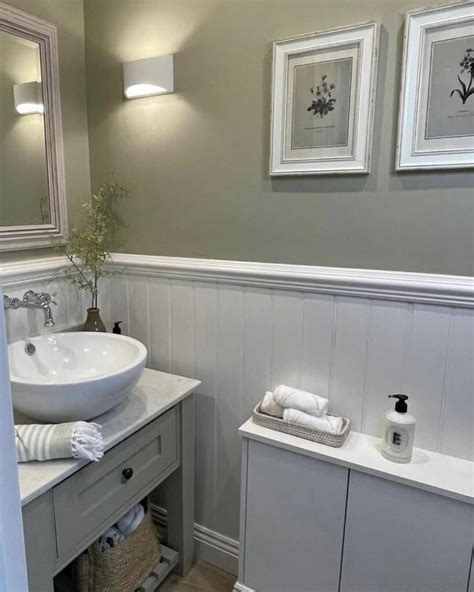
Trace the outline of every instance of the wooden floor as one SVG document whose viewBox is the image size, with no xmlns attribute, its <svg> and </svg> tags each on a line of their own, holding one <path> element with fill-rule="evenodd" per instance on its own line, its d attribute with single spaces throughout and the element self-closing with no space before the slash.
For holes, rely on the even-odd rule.
<svg viewBox="0 0 474 592">
<path fill-rule="evenodd" d="M 162 586 L 159 588 L 159 592 L 232 592 L 236 577 L 213 566 L 203 561 L 198 561 L 193 567 L 186 578 L 182 579 L 175 575 L 169 576 Z"/>
</svg>

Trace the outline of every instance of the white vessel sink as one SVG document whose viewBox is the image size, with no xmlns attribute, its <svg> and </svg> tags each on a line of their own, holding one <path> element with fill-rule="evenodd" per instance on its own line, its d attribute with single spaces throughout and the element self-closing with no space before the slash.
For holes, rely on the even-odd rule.
<svg viewBox="0 0 474 592">
<path fill-rule="evenodd" d="M 147 353 L 146 347 L 136 340 L 125 336 L 102 333 L 72 332 L 35 337 L 26 341 L 19 341 L 9 345 L 10 375 L 14 408 L 27 416 L 46 422 L 62 422 L 91 419 L 109 410 L 128 396 L 142 374 L 145 364 Z M 29 356 L 25 349 L 28 344 L 33 344 L 35 352 Z"/>
</svg>

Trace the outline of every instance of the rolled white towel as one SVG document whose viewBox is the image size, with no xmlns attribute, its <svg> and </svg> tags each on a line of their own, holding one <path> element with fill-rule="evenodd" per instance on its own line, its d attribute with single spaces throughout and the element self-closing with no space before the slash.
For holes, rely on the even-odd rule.
<svg viewBox="0 0 474 592">
<path fill-rule="evenodd" d="M 99 547 L 102 552 L 106 552 L 110 549 L 115 548 L 120 542 L 124 540 L 124 535 L 114 526 L 112 526 L 100 537 L 99 542 Z"/>
<path fill-rule="evenodd" d="M 301 426 L 316 429 L 334 434 L 337 434 L 341 432 L 343 427 L 343 420 L 341 417 L 325 415 L 321 417 L 316 417 L 295 409 L 285 409 L 283 416 L 284 421 Z"/>
<path fill-rule="evenodd" d="M 117 521 L 116 527 L 123 535 L 125 537 L 129 536 L 140 525 L 144 518 L 145 512 L 143 507 L 141 504 L 137 504 L 126 514 L 121 518 Z"/>
<path fill-rule="evenodd" d="M 80 421 L 68 423 L 46 425 L 32 424 L 31 425 L 15 425 L 17 458 L 18 462 L 41 461 L 63 458 L 76 458 L 97 461 L 104 455 L 104 444 L 100 425 Z"/>
<path fill-rule="evenodd" d="M 282 407 L 301 411 L 316 417 L 322 416 L 326 414 L 328 409 L 328 400 L 320 396 L 284 385 L 279 385 L 274 392 L 274 400 Z"/>
<path fill-rule="evenodd" d="M 267 391 L 261 404 L 260 408 L 262 412 L 268 415 L 273 416 L 279 418 L 283 418 L 283 408 L 275 401 L 273 393 L 271 391 Z"/>
</svg>

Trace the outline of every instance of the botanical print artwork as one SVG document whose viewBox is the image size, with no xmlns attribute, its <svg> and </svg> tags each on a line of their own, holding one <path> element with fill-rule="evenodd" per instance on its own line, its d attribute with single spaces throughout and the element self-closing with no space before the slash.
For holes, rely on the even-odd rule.
<svg viewBox="0 0 474 592">
<path fill-rule="evenodd" d="M 308 107 L 307 111 L 313 111 L 314 115 L 318 115 L 322 118 L 335 108 L 336 99 L 333 95 L 335 94 L 335 83 L 328 83 L 326 74 L 321 77 L 321 83 L 316 88 L 312 87 L 310 88 L 310 92 L 313 98 L 311 105 Z"/>
<path fill-rule="evenodd" d="M 425 140 L 462 137 L 474 135 L 474 60 L 474 37 L 469 35 L 464 37 L 436 41 L 431 44 L 431 52 L 428 101 L 426 113 Z"/>
<path fill-rule="evenodd" d="M 474 78 L 474 52 L 472 48 L 467 49 L 463 59 L 460 63 L 461 70 L 457 77 L 462 88 L 455 88 L 451 93 L 451 97 L 457 93 L 463 104 L 466 104 L 467 100 L 474 94 L 473 82 Z M 466 84 L 462 77 L 467 72 L 468 82 Z"/>
<path fill-rule="evenodd" d="M 351 85 L 353 62 L 352 57 L 312 63 L 294 63 L 291 150 L 327 147 L 347 146 L 349 141 L 349 116 L 351 105 Z"/>
<path fill-rule="evenodd" d="M 362 24 L 309 34 L 274 42 L 273 47 L 272 112 L 270 167 L 270 175 L 308 175 L 352 173 L 367 174 L 370 170 L 370 159 L 376 86 L 376 78 L 379 36 L 379 25 L 375 21 Z"/>
</svg>

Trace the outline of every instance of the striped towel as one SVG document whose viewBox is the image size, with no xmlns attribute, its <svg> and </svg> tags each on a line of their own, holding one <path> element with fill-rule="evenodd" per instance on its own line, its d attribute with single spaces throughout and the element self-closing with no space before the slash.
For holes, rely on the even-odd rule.
<svg viewBox="0 0 474 592">
<path fill-rule="evenodd" d="M 15 425 L 17 458 L 18 462 L 41 461 L 63 458 L 77 458 L 98 461 L 104 455 L 104 444 L 100 425 L 81 421 L 69 423 L 46 425 Z"/>
</svg>

